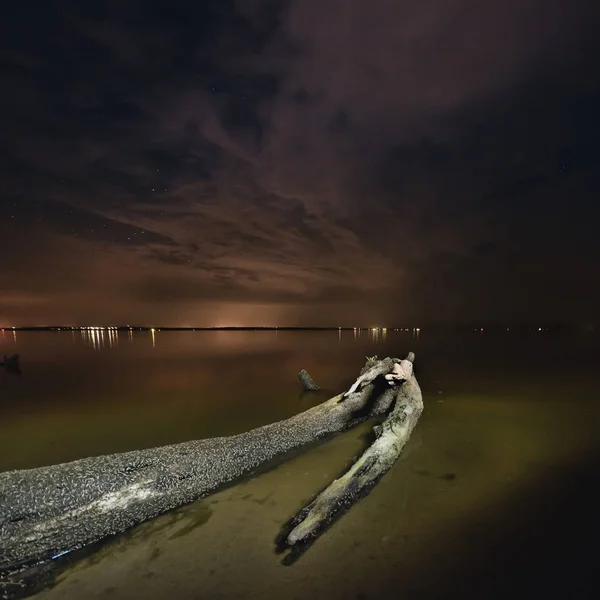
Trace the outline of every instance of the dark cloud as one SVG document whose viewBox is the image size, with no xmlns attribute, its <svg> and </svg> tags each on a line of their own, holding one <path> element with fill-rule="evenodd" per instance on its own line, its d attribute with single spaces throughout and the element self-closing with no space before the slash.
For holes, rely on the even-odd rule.
<svg viewBox="0 0 600 600">
<path fill-rule="evenodd" d="M 595 66 L 599 9 L 591 0 L 426 1 L 258 0 L 197 3 L 85 2 L 14 4 L 3 19 L 0 54 L 4 94 L 0 98 L 0 249 L 17 257 L 1 266 L 0 322 L 110 318 L 132 321 L 134 315 L 167 324 L 259 323 L 262 318 L 293 323 L 390 320 L 597 316 L 598 194 L 600 76 Z"/>
</svg>

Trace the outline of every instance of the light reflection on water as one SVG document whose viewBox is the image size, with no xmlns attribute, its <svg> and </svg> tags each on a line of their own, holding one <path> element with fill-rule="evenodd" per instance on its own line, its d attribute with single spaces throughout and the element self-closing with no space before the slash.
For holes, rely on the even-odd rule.
<svg viewBox="0 0 600 600">
<path fill-rule="evenodd" d="M 478 572 L 499 568 L 493 588 L 478 589 L 479 598 L 503 589 L 504 574 L 515 555 L 515 528 L 537 522 L 557 536 L 553 502 L 579 487 L 578 473 L 591 473 L 586 463 L 597 449 L 600 430 L 600 383 L 597 376 L 598 340 L 589 336 L 562 338 L 544 334 L 494 336 L 478 331 L 468 335 L 438 336 L 415 330 L 299 332 L 279 331 L 218 331 L 210 332 L 126 331 L 127 344 L 119 343 L 119 332 L 95 330 L 73 336 L 71 332 L 19 333 L 16 342 L 8 331 L 0 351 L 21 353 L 23 376 L 14 378 L 0 371 L 0 469 L 26 468 L 83 457 L 237 432 L 295 414 L 350 385 L 367 357 L 417 353 L 416 372 L 424 392 L 425 411 L 401 460 L 370 494 L 328 531 L 294 567 L 285 568 L 272 543 L 284 522 L 351 463 L 363 449 L 369 423 L 337 437 L 264 474 L 131 530 L 76 566 L 54 588 L 44 591 L 39 598 L 292 598 L 299 597 L 360 598 L 383 597 L 389 584 L 409 597 L 438 597 L 455 580 L 472 587 Z M 324 396 L 301 393 L 296 375 L 304 367 L 325 390 Z M 558 544 L 556 539 L 523 551 L 532 556 Z M 540 495 L 549 480 L 560 488 Z M 588 516 L 581 531 L 590 530 Z M 584 479 L 585 497 L 590 488 Z"/>
<path fill-rule="evenodd" d="M 9 344 L 16 345 L 17 341 L 17 331 L 14 329 L 8 329 L 2 328 L 0 331 L 0 350 L 6 350 Z"/>
</svg>

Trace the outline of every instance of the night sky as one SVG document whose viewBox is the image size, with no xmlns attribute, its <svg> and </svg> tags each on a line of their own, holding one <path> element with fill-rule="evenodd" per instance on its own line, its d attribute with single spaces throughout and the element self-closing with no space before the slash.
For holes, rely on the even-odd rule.
<svg viewBox="0 0 600 600">
<path fill-rule="evenodd" d="M 0 29 L 0 325 L 102 325 L 135 323 L 179 326 L 388 325 L 435 321 L 598 320 L 600 316 L 600 66 L 598 0 L 221 0 L 191 2 L 26 0 L 3 7 Z"/>
</svg>

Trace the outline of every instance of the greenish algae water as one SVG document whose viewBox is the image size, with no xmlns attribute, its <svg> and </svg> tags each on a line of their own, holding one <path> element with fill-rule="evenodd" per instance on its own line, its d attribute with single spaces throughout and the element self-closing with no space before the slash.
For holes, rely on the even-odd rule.
<svg viewBox="0 0 600 600">
<path fill-rule="evenodd" d="M 333 395 L 351 383 L 367 356 L 402 355 L 416 351 L 416 372 L 424 392 L 425 411 L 400 461 L 368 496 L 351 509 L 292 566 L 285 566 L 273 543 L 283 524 L 363 451 L 369 423 L 315 447 L 265 473 L 132 529 L 76 560 L 49 586 L 34 596 L 40 599 L 168 599 L 407 598 L 475 597 L 479 598 L 598 597 L 594 545 L 599 530 L 597 486 L 600 461 L 600 388 L 598 340 L 592 335 L 562 336 L 545 333 L 512 336 L 469 334 L 446 336 L 387 331 L 387 336 L 331 332 L 166 332 L 125 334 L 103 346 L 71 332 L 21 333 L 2 344 L 0 353 L 19 352 L 22 356 L 22 377 L 0 374 L 0 469 L 27 468 L 89 456 L 237 432 L 301 412 L 324 396 L 301 394 L 296 374 L 303 367 Z"/>
</svg>

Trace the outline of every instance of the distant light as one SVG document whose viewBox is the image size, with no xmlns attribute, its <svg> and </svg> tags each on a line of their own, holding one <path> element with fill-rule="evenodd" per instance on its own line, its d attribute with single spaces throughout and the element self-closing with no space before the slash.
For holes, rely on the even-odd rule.
<svg viewBox="0 0 600 600">
<path fill-rule="evenodd" d="M 541 326 L 538 330 L 540 333 L 542 330 Z"/>
</svg>

